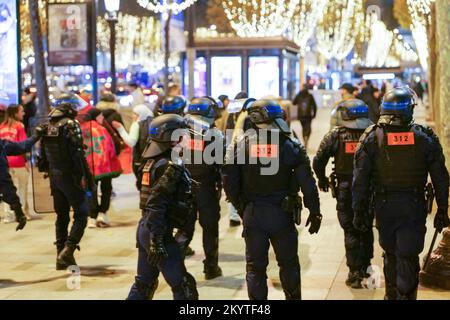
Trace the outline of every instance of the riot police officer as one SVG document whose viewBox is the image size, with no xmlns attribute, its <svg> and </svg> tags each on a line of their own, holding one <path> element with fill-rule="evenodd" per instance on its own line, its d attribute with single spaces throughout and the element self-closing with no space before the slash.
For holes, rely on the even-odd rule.
<svg viewBox="0 0 450 320">
<path fill-rule="evenodd" d="M 426 230 L 426 202 L 424 194 L 425 185 L 429 173 L 435 190 L 438 209 L 434 222 L 435 228 L 441 230 L 449 225 L 448 208 L 448 198 L 449 178 L 442 149 L 437 137 L 430 128 L 413 123 L 413 110 L 416 104 L 414 93 L 407 87 L 398 87 L 385 94 L 381 107 L 381 116 L 377 124 L 368 128 L 361 138 L 360 143 L 355 154 L 353 188 L 353 209 L 355 213 L 354 227 L 364 232 L 373 226 L 371 218 L 367 216 L 367 207 L 372 194 L 374 201 L 374 209 L 380 244 L 384 251 L 384 271 L 386 286 L 385 299 L 416 299 L 420 267 L 419 254 L 423 249 Z"/>
<path fill-rule="evenodd" d="M 268 264 L 268 252 L 270 243 L 272 244 L 280 270 L 281 283 L 287 299 L 301 299 L 300 268 L 298 253 L 298 233 L 294 223 L 300 224 L 301 199 L 298 194 L 300 188 L 304 196 L 304 202 L 310 213 L 305 226 L 311 225 L 308 231 L 312 234 L 318 232 L 321 224 L 320 206 L 318 192 L 305 148 L 299 142 L 292 138 L 287 124 L 283 119 L 283 110 L 276 102 L 268 100 L 258 100 L 247 110 L 254 129 L 245 133 L 235 144 L 228 147 L 223 173 L 224 189 L 228 199 L 237 209 L 243 220 L 244 229 L 243 234 L 246 244 L 246 277 L 249 299 L 266 300 L 268 294 L 266 269 Z"/>
<path fill-rule="evenodd" d="M 338 201 L 336 206 L 339 222 L 344 231 L 346 256 L 349 273 L 345 285 L 355 288 L 362 288 L 361 282 L 366 274 L 367 268 L 370 264 L 370 260 L 373 256 L 373 234 L 371 229 L 364 233 L 359 231 L 354 228 L 353 223 L 354 214 L 352 208 L 351 188 L 353 173 L 353 159 L 357 144 L 360 137 L 368 126 L 372 124 L 368 118 L 368 107 L 363 101 L 355 99 L 341 101 L 336 107 L 335 112 L 339 114 L 338 121 L 333 129 L 325 135 L 320 145 L 317 153 L 313 161 L 313 167 L 319 181 L 318 184 L 320 190 L 328 192 L 330 186 L 333 196 Z M 334 165 L 333 172 L 329 181 L 326 175 L 326 167 L 331 156 L 334 158 Z"/>
<path fill-rule="evenodd" d="M 207 280 L 222 276 L 222 271 L 218 264 L 219 246 L 219 227 L 220 213 L 221 181 L 220 166 L 223 160 L 224 148 L 224 140 L 223 135 L 220 130 L 216 129 L 214 123 L 217 116 L 218 106 L 216 101 L 210 97 L 205 97 L 201 98 L 194 98 L 189 105 L 186 118 L 188 124 L 196 131 L 202 131 L 203 137 L 192 133 L 190 142 L 186 144 L 186 149 L 189 161 L 186 162 L 186 166 L 193 178 L 199 185 L 194 186 L 193 191 L 195 207 L 198 211 L 198 218 L 203 231 L 202 237 L 205 256 L 204 262 L 204 269 L 205 279 Z M 204 153 L 204 149 L 213 141 L 219 145 L 221 157 L 220 161 L 213 161 L 205 162 Z M 214 153 L 210 156 L 216 156 Z"/>
<path fill-rule="evenodd" d="M 177 114 L 181 116 L 185 115 L 184 114 L 184 110 L 187 104 L 187 102 L 185 98 L 181 96 L 168 96 L 163 100 L 161 108 L 162 114 Z"/>
<path fill-rule="evenodd" d="M 197 300 L 198 296 L 195 279 L 187 271 L 184 264 L 184 249 L 192 238 L 195 215 L 192 208 L 191 178 L 184 166 L 171 161 L 172 150 L 180 141 L 172 137 L 176 130 L 187 128 L 186 122 L 181 116 L 173 114 L 159 116 L 152 121 L 150 129 L 150 137 L 151 141 L 143 153 L 144 165 L 142 175 L 140 198 L 140 207 L 142 211 L 142 217 L 139 223 L 137 233 L 138 262 L 137 269 L 137 275 L 128 296 L 128 300 L 139 300 L 152 299 L 158 285 L 158 278 L 160 271 L 172 289 L 174 299 Z M 176 239 L 173 234 L 174 228 L 178 229 Z"/>
<path fill-rule="evenodd" d="M 79 100 L 74 94 L 64 94 L 55 100 L 53 108 L 49 114 L 49 122 L 41 142 L 41 152 L 39 162 L 39 170 L 48 172 L 56 217 L 56 235 L 57 257 L 56 270 L 63 270 L 72 265 L 76 265 L 74 254 L 83 235 L 87 224 L 88 214 L 88 197 L 93 191 L 93 180 L 85 157 L 80 125 L 76 119 Z M 70 220 L 69 212 L 72 207 L 74 213 L 73 217 L 74 221 L 69 233 L 68 229 Z"/>
</svg>

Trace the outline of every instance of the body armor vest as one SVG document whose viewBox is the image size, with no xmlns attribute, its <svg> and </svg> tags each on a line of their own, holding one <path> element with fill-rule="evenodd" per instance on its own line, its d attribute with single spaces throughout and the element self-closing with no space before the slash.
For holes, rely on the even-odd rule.
<svg viewBox="0 0 450 320">
<path fill-rule="evenodd" d="M 249 140 L 246 141 L 245 148 L 246 157 L 247 161 L 242 170 L 242 186 L 243 190 L 246 195 L 252 195 L 280 193 L 288 193 L 293 172 L 291 167 L 287 166 L 283 163 L 282 153 L 282 149 L 285 143 L 286 138 L 280 135 L 279 142 L 272 144 L 270 141 L 271 137 L 268 134 L 268 142 L 263 144 L 257 144 L 249 143 Z M 259 160 L 259 158 L 266 158 L 268 157 L 275 161 L 279 161 L 277 174 L 273 175 L 261 175 L 261 169 L 270 165 L 263 165 Z M 249 159 L 254 162 L 256 157 L 257 163 L 255 164 L 250 164 Z"/>
<path fill-rule="evenodd" d="M 217 168 L 212 164 L 206 164 L 204 161 L 204 151 L 207 146 L 212 142 L 210 141 L 206 141 L 199 136 L 191 133 L 190 138 L 186 143 L 183 157 L 185 160 L 185 165 L 190 174 L 194 180 L 202 180 L 209 177 L 214 176 L 217 172 Z"/>
<path fill-rule="evenodd" d="M 364 130 L 350 129 L 346 128 L 342 128 L 339 132 L 338 139 L 338 147 L 335 159 L 335 171 L 337 176 L 341 176 L 350 177 L 353 175 L 353 162 L 354 156 L 358 142 L 360 137 L 364 132 Z"/>
<path fill-rule="evenodd" d="M 50 171 L 55 170 L 66 172 L 72 172 L 74 167 L 73 162 L 69 154 L 68 143 L 67 139 L 65 136 L 65 127 L 70 119 L 64 118 L 54 123 L 50 122 L 46 133 L 42 139 L 42 148 L 44 148 Z"/>
<path fill-rule="evenodd" d="M 141 164 L 142 158 L 142 154 L 147 144 L 147 142 L 149 135 L 149 129 L 152 119 L 153 118 L 149 117 L 148 118 L 144 120 L 139 122 L 139 139 L 137 143 L 133 149 L 133 162 L 135 166 L 139 166 Z"/>
<path fill-rule="evenodd" d="M 375 186 L 396 189 L 422 188 L 425 186 L 428 174 L 426 158 L 426 144 L 425 137 L 415 130 L 415 126 L 409 127 L 400 127 L 386 126 L 384 127 L 376 127 L 375 131 L 378 148 L 378 157 L 375 166 L 374 180 Z"/>
<path fill-rule="evenodd" d="M 175 182 L 176 184 L 176 188 L 174 200 L 169 203 L 167 215 L 170 226 L 174 228 L 183 228 L 194 212 L 193 209 L 193 199 L 191 187 L 192 181 L 190 176 L 186 169 L 179 180 Z M 142 179 L 142 185 L 140 195 L 140 209 L 145 210 L 149 198 L 152 192 L 159 192 L 153 189 L 153 188 L 158 181 L 155 178 L 156 169 L 162 165 L 166 164 L 168 160 L 163 158 L 156 162 L 152 159 L 147 160 L 143 170 Z M 169 176 L 169 181 L 174 182 Z M 142 214 L 146 214 L 144 210 Z"/>
</svg>

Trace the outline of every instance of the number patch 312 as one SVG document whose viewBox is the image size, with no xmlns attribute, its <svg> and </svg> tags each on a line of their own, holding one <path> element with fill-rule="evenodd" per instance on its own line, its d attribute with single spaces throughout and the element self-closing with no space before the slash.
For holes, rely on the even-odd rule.
<svg viewBox="0 0 450 320">
<path fill-rule="evenodd" d="M 389 146 L 396 146 L 411 145 L 415 145 L 414 134 L 413 132 L 398 132 L 396 133 L 388 133 L 387 136 L 387 141 Z"/>
</svg>

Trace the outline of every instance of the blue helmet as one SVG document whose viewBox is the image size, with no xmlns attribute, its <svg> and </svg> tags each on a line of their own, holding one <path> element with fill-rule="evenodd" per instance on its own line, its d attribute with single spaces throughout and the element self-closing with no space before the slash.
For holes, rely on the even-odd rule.
<svg viewBox="0 0 450 320">
<path fill-rule="evenodd" d="M 255 124 L 270 123 L 278 118 L 283 119 L 284 117 L 284 112 L 279 104 L 272 100 L 257 100 L 252 103 L 247 109 L 251 122 Z"/>
<path fill-rule="evenodd" d="M 177 114 L 182 115 L 185 107 L 186 107 L 187 102 L 185 98 L 181 96 L 171 96 L 166 98 L 165 98 L 162 104 L 161 109 L 162 113 L 165 114 Z"/>
<path fill-rule="evenodd" d="M 218 112 L 219 106 L 215 99 L 214 99 L 210 97 L 203 97 L 201 98 L 196 98 L 192 99 L 190 104 L 189 104 L 187 113 L 191 115 L 198 115 L 207 119 L 211 119 L 215 120 L 218 115 Z"/>
<path fill-rule="evenodd" d="M 395 88 L 389 91 L 384 95 L 383 100 L 381 106 L 380 115 L 382 116 L 386 115 L 400 118 L 404 122 L 408 122 L 412 121 L 413 117 L 413 110 L 416 104 L 416 98 L 415 94 L 409 87 L 405 86 L 406 87 L 401 87 Z"/>
<path fill-rule="evenodd" d="M 345 100 L 339 103 L 337 107 L 337 112 L 339 112 L 341 116 L 342 120 L 346 121 L 359 119 L 360 118 L 368 118 L 369 109 L 367 105 L 364 101 L 357 99 L 352 99 L 348 100 Z"/>
<path fill-rule="evenodd" d="M 63 93 L 57 98 L 52 102 L 52 106 L 53 110 L 49 113 L 50 118 L 57 118 L 65 116 L 71 118 L 75 118 L 79 110 L 87 106 L 89 104 L 82 99 L 82 98 L 75 94 L 71 93 Z"/>
</svg>

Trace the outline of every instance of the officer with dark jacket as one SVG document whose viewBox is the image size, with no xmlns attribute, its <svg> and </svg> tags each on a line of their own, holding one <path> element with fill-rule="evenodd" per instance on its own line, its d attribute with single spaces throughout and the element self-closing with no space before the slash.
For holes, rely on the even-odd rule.
<svg viewBox="0 0 450 320">
<path fill-rule="evenodd" d="M 354 214 L 352 208 L 352 202 L 351 189 L 353 174 L 353 157 L 360 137 L 368 126 L 372 124 L 368 117 L 368 106 L 361 100 L 354 99 L 342 101 L 336 108 L 335 112 L 339 114 L 338 118 L 337 126 L 327 133 L 320 144 L 319 149 L 313 161 L 313 168 L 319 180 L 319 189 L 327 193 L 331 186 L 333 195 L 337 201 L 337 211 L 339 223 L 344 230 L 347 265 L 350 271 L 345 285 L 355 288 L 362 288 L 361 282 L 366 274 L 367 267 L 370 265 L 370 261 L 373 256 L 373 234 L 371 229 L 364 233 L 359 231 L 354 228 L 353 223 Z M 331 156 L 334 158 L 334 166 L 330 181 L 326 175 L 326 167 Z"/>
<path fill-rule="evenodd" d="M 194 186 L 193 191 L 195 207 L 198 212 L 198 216 L 199 222 L 203 230 L 203 248 L 205 253 L 204 266 L 205 279 L 207 280 L 222 276 L 222 271 L 218 264 L 220 206 L 219 204 L 222 190 L 221 181 L 220 166 L 223 160 L 225 144 L 222 132 L 215 127 L 214 123 L 217 117 L 218 105 L 216 101 L 210 97 L 205 97 L 201 98 L 194 98 L 189 105 L 186 117 L 187 122 L 195 132 L 202 131 L 203 137 L 197 134 L 192 134 L 190 139 L 186 146 L 186 154 L 188 158 L 186 162 L 186 167 L 198 185 Z M 204 154 L 205 150 L 212 141 L 219 146 L 220 157 L 219 161 L 206 161 L 205 156 L 211 156 L 215 158 L 216 154 Z"/>
<path fill-rule="evenodd" d="M 152 121 L 150 129 L 150 136 L 151 142 L 143 153 L 144 165 L 142 175 L 140 198 L 140 207 L 142 211 L 142 217 L 138 224 L 137 237 L 138 258 L 137 275 L 128 296 L 128 300 L 141 300 L 152 299 L 158 285 L 158 278 L 160 271 L 172 290 L 174 299 L 197 300 L 198 296 L 195 279 L 187 271 L 184 264 L 184 249 L 192 239 L 195 220 L 195 215 L 192 209 L 191 177 L 183 165 L 172 162 L 171 157 L 174 150 L 181 140 L 176 140 L 174 132 L 179 129 L 187 129 L 186 121 L 179 115 L 170 114 L 159 116 Z M 178 229 L 177 236 L 173 237 L 174 228 Z"/>
<path fill-rule="evenodd" d="M 427 212 L 424 191 L 429 173 L 435 191 L 438 208 L 433 225 L 440 231 L 449 225 L 448 209 L 449 179 L 442 148 L 437 137 L 431 129 L 414 123 L 413 118 L 413 109 L 416 104 L 414 93 L 407 87 L 399 87 L 385 94 L 381 107 L 381 116 L 377 124 L 368 128 L 361 138 L 360 143 L 355 155 L 353 187 L 353 209 L 355 213 L 354 227 L 364 232 L 372 227 L 372 219 L 367 214 L 369 199 L 374 196 L 374 209 L 380 244 L 384 251 L 384 271 L 386 286 L 386 299 L 416 299 L 419 279 L 418 275 L 420 270 L 419 255 L 423 249 L 426 230 L 426 222 Z"/>
<path fill-rule="evenodd" d="M 26 140 L 19 142 L 13 142 L 1 139 L 0 140 L 0 199 L 6 202 L 10 207 L 12 211 L 14 211 L 16 220 L 18 223 L 16 230 L 21 230 L 25 227 L 27 220 L 22 208 L 20 201 L 20 199 L 17 194 L 17 190 L 13 182 L 10 174 L 7 156 L 14 156 L 23 154 L 30 151 L 33 145 L 41 138 L 43 128 L 37 127 L 34 135 Z"/>
<path fill-rule="evenodd" d="M 54 101 L 54 108 L 49 114 L 49 121 L 41 142 L 41 152 L 39 162 L 39 169 L 48 173 L 50 180 L 50 186 L 56 213 L 56 235 L 57 257 L 56 270 L 63 270 L 72 265 L 76 265 L 74 253 L 84 233 L 88 217 L 88 197 L 94 189 L 93 182 L 85 156 L 80 125 L 76 119 L 79 100 L 72 94 L 64 94 Z M 74 212 L 74 220 L 69 233 L 68 231 L 71 207 Z"/>
<path fill-rule="evenodd" d="M 300 188 L 304 196 L 304 202 L 310 213 L 306 223 L 311 234 L 318 232 L 321 224 L 320 206 L 318 192 L 305 148 L 299 142 L 292 138 L 287 124 L 283 119 L 283 110 L 276 102 L 268 100 L 260 100 L 253 103 L 248 112 L 254 129 L 247 132 L 233 145 L 228 148 L 223 173 L 224 189 L 228 199 L 237 209 L 243 219 L 243 234 L 246 243 L 247 281 L 249 299 L 266 300 L 268 294 L 266 269 L 268 264 L 268 252 L 270 243 L 272 244 L 280 270 L 280 280 L 287 299 L 301 299 L 300 267 L 298 255 L 298 233 L 294 223 L 300 224 L 301 199 L 298 194 Z"/>
</svg>

